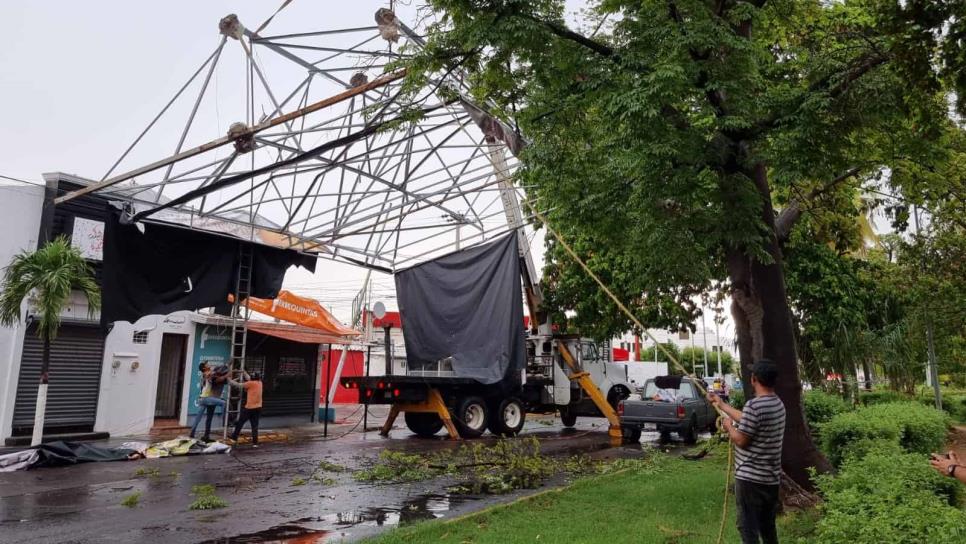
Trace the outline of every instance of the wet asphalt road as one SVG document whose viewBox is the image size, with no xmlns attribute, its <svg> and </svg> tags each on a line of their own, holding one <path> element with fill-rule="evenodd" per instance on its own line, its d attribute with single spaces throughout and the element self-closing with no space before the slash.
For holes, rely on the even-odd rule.
<svg viewBox="0 0 966 544">
<path fill-rule="evenodd" d="M 380 437 L 375 430 L 364 433 L 359 428 L 336 439 L 322 440 L 320 426 L 292 431 L 288 442 L 262 444 L 257 450 L 243 445 L 228 455 L 208 455 L 122 462 L 94 463 L 0 474 L 0 543 L 205 542 L 320 542 L 355 541 L 400 524 L 463 514 L 540 490 L 525 490 L 501 496 L 474 497 L 447 494 L 446 488 L 453 483 L 448 477 L 406 484 L 363 484 L 353 480 L 350 471 L 365 467 L 386 447 L 409 452 L 431 452 L 458 446 L 453 440 L 416 438 L 399 421 L 388 438 Z M 532 436 L 540 439 L 542 452 L 549 455 L 587 454 L 597 459 L 643 456 L 645 451 L 638 445 L 609 448 L 604 419 L 581 419 L 573 429 L 564 429 L 557 418 L 530 416 L 521 437 Z M 228 508 L 206 511 L 190 511 L 192 485 L 210 483 L 229 504 Z M 321 476 L 335 480 L 322 483 L 308 479 L 322 460 L 348 468 L 347 472 L 324 472 Z M 137 508 L 121 506 L 123 498 L 138 491 L 142 493 Z M 330 428 L 330 437 L 342 435 L 354 427 L 352 423 Z M 646 433 L 641 442 L 657 444 L 657 433 Z M 136 476 L 137 469 L 158 470 L 155 476 Z M 305 485 L 292 485 L 296 478 L 306 479 Z M 547 485 L 564 484 L 560 479 Z"/>
</svg>

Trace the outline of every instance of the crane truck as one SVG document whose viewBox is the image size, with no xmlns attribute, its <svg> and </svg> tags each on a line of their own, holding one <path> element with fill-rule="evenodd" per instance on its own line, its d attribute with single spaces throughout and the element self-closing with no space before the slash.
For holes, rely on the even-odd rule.
<svg viewBox="0 0 966 544">
<path fill-rule="evenodd" d="M 475 438 L 487 431 L 499 436 L 513 436 L 523 428 L 527 413 L 559 413 L 564 426 L 573 426 L 579 416 L 608 418 L 611 443 L 619 444 L 622 438 L 620 421 L 616 411 L 617 405 L 631 394 L 626 368 L 612 363 L 610 353 L 605 353 L 592 341 L 573 335 L 555 334 L 546 313 L 541 308 L 543 296 L 528 242 L 524 233 L 521 206 L 509 176 L 503 149 L 491 141 L 487 151 L 494 168 L 509 227 L 517 235 L 523 290 L 530 317 L 526 341 L 526 365 L 523 373 L 510 372 L 497 384 L 483 384 L 474 379 L 456 376 L 443 360 L 423 365 L 387 362 L 387 375 L 342 378 L 342 386 L 358 392 L 360 403 L 390 405 L 390 412 L 381 432 L 386 436 L 399 414 L 403 413 L 406 426 L 418 436 L 433 436 L 445 427 L 451 438 Z"/>
</svg>

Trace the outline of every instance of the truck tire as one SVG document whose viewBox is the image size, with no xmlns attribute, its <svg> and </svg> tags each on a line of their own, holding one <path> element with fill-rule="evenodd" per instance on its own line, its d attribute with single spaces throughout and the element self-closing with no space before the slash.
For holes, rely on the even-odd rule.
<svg viewBox="0 0 966 544">
<path fill-rule="evenodd" d="M 564 427 L 570 428 L 574 426 L 577 420 L 577 416 L 566 409 L 560 410 L 560 415 L 561 421 Z"/>
<path fill-rule="evenodd" d="M 697 423 L 693 418 L 687 426 L 680 434 L 681 437 L 686 444 L 695 444 L 697 441 Z"/>
<path fill-rule="evenodd" d="M 438 414 L 426 412 L 405 412 L 404 417 L 407 427 L 415 434 L 421 437 L 432 437 L 443 427 L 443 423 Z"/>
<path fill-rule="evenodd" d="M 639 427 L 623 426 L 622 428 L 623 442 L 626 444 L 636 444 L 640 442 L 642 432 Z"/>
<path fill-rule="evenodd" d="M 513 397 L 509 397 L 492 403 L 488 426 L 490 431 L 493 435 L 512 437 L 519 433 L 522 429 L 525 423 L 526 411 L 521 401 Z"/>
<path fill-rule="evenodd" d="M 464 438 L 478 438 L 486 431 L 489 418 L 486 403 L 481 397 L 475 396 L 470 396 L 460 400 L 457 405 L 457 409 L 453 418 L 461 437 Z"/>
</svg>

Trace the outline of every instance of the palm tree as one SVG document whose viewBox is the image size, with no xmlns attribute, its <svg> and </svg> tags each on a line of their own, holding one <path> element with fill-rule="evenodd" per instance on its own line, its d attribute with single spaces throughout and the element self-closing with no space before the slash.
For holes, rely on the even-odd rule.
<svg viewBox="0 0 966 544">
<path fill-rule="evenodd" d="M 40 444 L 42 438 L 47 394 L 50 352 L 50 342 L 55 339 L 61 323 L 61 312 L 69 303 L 72 292 L 76 289 L 87 298 L 89 315 L 92 319 L 100 306 L 100 291 L 94 279 L 92 268 L 65 237 L 59 237 L 33 252 L 21 251 L 5 269 L 0 292 L 0 324 L 11 327 L 20 320 L 23 301 L 29 297 L 29 302 L 34 309 L 38 336 L 44 341 L 40 381 L 35 411 L 32 446 Z"/>
</svg>

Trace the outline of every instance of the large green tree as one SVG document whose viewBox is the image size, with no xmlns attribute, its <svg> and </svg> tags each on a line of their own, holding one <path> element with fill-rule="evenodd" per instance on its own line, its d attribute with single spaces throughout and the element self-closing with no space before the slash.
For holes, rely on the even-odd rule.
<svg viewBox="0 0 966 544">
<path fill-rule="evenodd" d="M 408 62 L 414 87 L 425 73 L 460 68 L 474 94 L 514 122 L 529 140 L 519 177 L 550 222 L 649 326 L 682 327 L 699 311 L 692 301 L 722 280 L 730 291 L 743 373 L 758 359 L 769 358 L 782 367 L 777 391 L 789 409 L 782 466 L 795 481 L 809 486 L 807 467 L 830 468 L 810 438 L 803 417 L 794 330 L 784 284 L 782 244 L 811 202 L 822 196 L 852 195 L 860 178 L 882 169 L 884 158 L 915 149 L 916 142 L 932 139 L 947 118 L 946 88 L 966 87 L 965 4 L 959 1 L 683 0 L 592 0 L 576 24 L 568 24 L 560 0 L 430 0 L 436 23 L 429 26 L 427 47 Z M 576 310 L 574 325 L 602 337 L 632 326 L 550 238 L 546 274 L 549 310 Z"/>
</svg>

